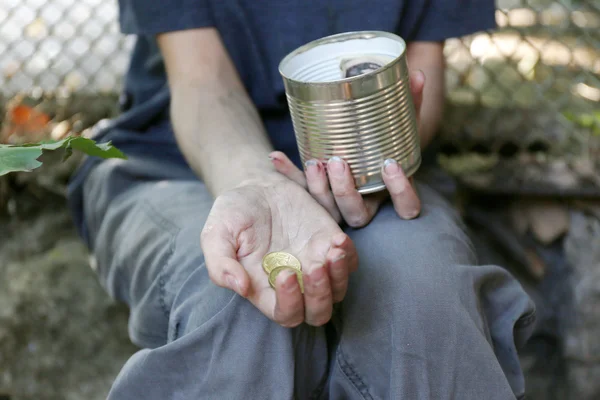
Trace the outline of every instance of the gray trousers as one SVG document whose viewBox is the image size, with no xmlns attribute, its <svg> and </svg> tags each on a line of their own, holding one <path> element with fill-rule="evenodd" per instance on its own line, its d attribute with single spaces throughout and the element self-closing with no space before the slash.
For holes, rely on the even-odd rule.
<svg viewBox="0 0 600 400">
<path fill-rule="evenodd" d="M 534 305 L 516 280 L 505 269 L 492 265 L 477 265 L 476 255 L 455 211 L 441 196 L 422 183 L 418 187 L 423 205 L 422 216 L 409 222 L 398 219 L 391 205 L 386 205 L 366 228 L 346 230 L 358 249 L 360 263 L 358 271 L 352 275 L 346 299 L 336 307 L 332 322 L 323 327 L 300 326 L 292 329 L 280 327 L 262 315 L 251 303 L 228 290 L 217 287 L 209 279 L 199 244 L 200 232 L 213 202 L 203 183 L 195 179 L 181 166 L 142 157 L 132 157 L 128 160 L 107 160 L 95 168 L 85 181 L 84 211 L 96 271 L 108 294 L 130 305 L 129 333 L 133 342 L 143 348 L 126 363 L 113 385 L 109 398 L 154 400 L 205 399 L 431 399 L 486 400 L 523 398 L 524 381 L 516 349 L 529 337 L 534 319 Z"/>
</svg>

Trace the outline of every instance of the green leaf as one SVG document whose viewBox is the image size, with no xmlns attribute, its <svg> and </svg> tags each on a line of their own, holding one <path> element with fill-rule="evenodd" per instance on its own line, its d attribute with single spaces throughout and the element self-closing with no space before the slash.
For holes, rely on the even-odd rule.
<svg viewBox="0 0 600 400">
<path fill-rule="evenodd" d="M 94 156 L 104 158 L 119 158 L 126 159 L 125 155 L 119 150 L 113 146 L 111 142 L 96 144 L 93 140 L 81 137 L 75 137 L 70 142 L 70 146 L 73 150 L 77 150 L 85 153 L 90 156 Z"/>
<path fill-rule="evenodd" d="M 32 147 L 11 147 L 0 145 L 0 176 L 4 175 L 10 172 L 25 171 L 30 171 L 42 165 L 42 163 L 36 159 L 41 156 L 42 152 L 40 149 Z"/>
<path fill-rule="evenodd" d="M 38 159 L 42 154 L 43 151 L 52 151 L 60 149 L 65 149 L 65 154 L 63 161 L 67 159 L 71 155 L 73 150 L 78 150 L 90 156 L 105 158 L 117 158 L 126 159 L 126 156 L 109 142 L 105 143 L 97 143 L 91 139 L 80 137 L 69 137 L 60 141 L 46 142 L 17 145 L 4 145 L 0 144 L 0 176 L 4 175 L 11 172 L 30 171 L 43 165 Z"/>
</svg>

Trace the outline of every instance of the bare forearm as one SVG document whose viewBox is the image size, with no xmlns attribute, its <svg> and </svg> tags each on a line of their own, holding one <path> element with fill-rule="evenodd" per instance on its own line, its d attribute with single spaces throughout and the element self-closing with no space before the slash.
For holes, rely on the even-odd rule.
<svg viewBox="0 0 600 400">
<path fill-rule="evenodd" d="M 259 116 L 253 104 L 242 88 L 203 82 L 193 83 L 189 82 L 180 86 L 176 85 L 172 87 L 171 116 L 177 141 L 188 162 L 194 170 L 203 180 L 212 194 L 216 196 L 226 190 L 236 186 L 249 179 L 259 179 L 265 175 L 274 174 L 268 155 L 272 149 Z"/>
<path fill-rule="evenodd" d="M 277 176 L 268 159 L 268 154 L 272 149 L 262 123 L 216 30 L 212 28 L 204 28 L 166 33 L 158 36 L 158 42 L 165 60 L 171 94 L 171 119 L 178 144 L 191 167 L 203 180 L 212 194 L 216 197 L 223 192 L 251 179 L 261 180 L 269 176 Z"/>
<path fill-rule="evenodd" d="M 434 138 L 439 128 L 443 113 L 445 93 L 444 92 L 444 83 L 443 74 L 437 74 L 428 72 L 426 68 L 423 71 L 426 77 L 426 83 L 424 87 L 423 100 L 419 129 L 421 141 L 421 148 L 425 148 Z"/>
</svg>

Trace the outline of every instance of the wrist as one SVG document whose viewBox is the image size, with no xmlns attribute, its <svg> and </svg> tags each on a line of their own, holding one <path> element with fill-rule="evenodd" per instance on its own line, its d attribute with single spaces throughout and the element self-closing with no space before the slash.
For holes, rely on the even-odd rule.
<svg viewBox="0 0 600 400">
<path fill-rule="evenodd" d="M 240 173 L 233 174 L 229 174 L 226 179 L 218 180 L 212 191 L 215 197 L 226 191 L 242 187 L 251 186 L 266 187 L 290 181 L 287 178 L 271 168 L 265 167 L 255 168 L 239 167 Z"/>
<path fill-rule="evenodd" d="M 257 172 L 248 176 L 244 179 L 238 182 L 238 184 L 234 187 L 254 186 L 263 187 L 267 187 L 278 184 L 286 183 L 290 181 L 288 178 L 274 170 L 266 170 L 264 171 Z"/>
</svg>

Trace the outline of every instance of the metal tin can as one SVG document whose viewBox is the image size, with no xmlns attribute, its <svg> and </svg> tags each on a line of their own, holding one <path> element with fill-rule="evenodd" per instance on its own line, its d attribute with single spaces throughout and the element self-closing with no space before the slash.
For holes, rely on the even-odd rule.
<svg viewBox="0 0 600 400">
<path fill-rule="evenodd" d="M 361 31 L 344 33 L 326 37 L 306 44 L 287 55 L 280 63 L 279 70 L 283 80 L 298 147 L 303 163 L 310 159 L 318 159 L 324 162 L 335 155 L 343 158 L 350 166 L 358 192 L 365 194 L 385 189 L 381 174 L 384 159 L 396 159 L 407 176 L 411 176 L 420 166 L 421 156 L 414 106 L 409 86 L 409 79 L 406 58 L 406 44 L 403 39 L 391 33 L 376 31 Z"/>
</svg>

